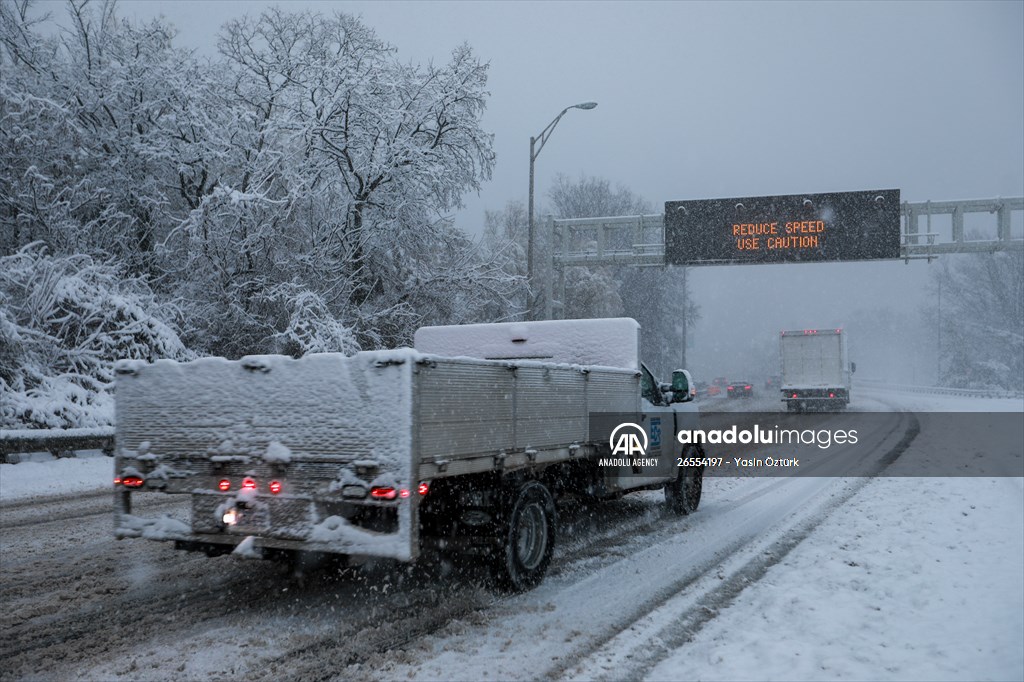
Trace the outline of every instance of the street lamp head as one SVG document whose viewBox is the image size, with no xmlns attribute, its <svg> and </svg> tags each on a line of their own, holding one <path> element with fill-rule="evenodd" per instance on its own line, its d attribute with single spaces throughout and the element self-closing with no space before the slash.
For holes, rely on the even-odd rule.
<svg viewBox="0 0 1024 682">
<path fill-rule="evenodd" d="M 585 102 L 580 104 L 575 105 L 571 108 L 576 108 L 584 110 L 589 110 L 595 108 L 598 104 L 595 102 Z"/>
</svg>

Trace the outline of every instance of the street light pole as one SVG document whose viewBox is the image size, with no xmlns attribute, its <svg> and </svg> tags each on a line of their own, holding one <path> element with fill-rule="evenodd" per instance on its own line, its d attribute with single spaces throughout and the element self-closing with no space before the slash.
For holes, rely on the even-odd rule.
<svg viewBox="0 0 1024 682">
<path fill-rule="evenodd" d="M 530 143 L 529 191 L 528 198 L 528 216 L 527 275 L 529 290 L 527 317 L 531 320 L 536 318 L 535 310 L 534 281 L 535 222 L 534 209 L 535 161 L 560 119 L 571 109 L 591 110 L 597 106 L 597 102 L 584 102 L 563 109 L 541 132 L 538 136 L 531 136 Z"/>
</svg>

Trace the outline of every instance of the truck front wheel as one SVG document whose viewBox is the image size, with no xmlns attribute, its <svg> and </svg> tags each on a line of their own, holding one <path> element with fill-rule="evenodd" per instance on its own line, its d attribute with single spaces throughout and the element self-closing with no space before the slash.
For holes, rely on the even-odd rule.
<svg viewBox="0 0 1024 682">
<path fill-rule="evenodd" d="M 676 478 L 666 484 L 665 489 L 666 504 L 671 512 L 680 515 L 686 515 L 697 510 L 701 497 L 703 473 L 703 467 L 679 467 Z M 684 456 L 696 456 L 695 452 L 689 454 L 684 450 Z"/>
<path fill-rule="evenodd" d="M 550 564 L 555 540 L 555 503 L 550 493 L 544 485 L 536 481 L 528 481 L 519 486 L 510 496 L 503 523 L 499 524 L 499 544 L 493 566 L 494 577 L 499 586 L 510 591 L 524 591 L 540 583 Z"/>
</svg>

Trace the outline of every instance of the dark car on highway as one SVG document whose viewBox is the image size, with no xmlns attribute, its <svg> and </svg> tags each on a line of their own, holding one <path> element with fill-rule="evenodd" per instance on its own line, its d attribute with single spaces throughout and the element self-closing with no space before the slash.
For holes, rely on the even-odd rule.
<svg viewBox="0 0 1024 682">
<path fill-rule="evenodd" d="M 734 381 L 729 383 L 726 390 L 729 398 L 746 397 L 752 397 L 753 393 L 753 386 L 751 382 L 743 381 Z"/>
</svg>

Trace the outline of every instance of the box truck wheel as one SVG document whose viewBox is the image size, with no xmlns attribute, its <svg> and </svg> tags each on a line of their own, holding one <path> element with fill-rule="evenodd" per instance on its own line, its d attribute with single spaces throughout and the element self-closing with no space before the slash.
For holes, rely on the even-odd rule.
<svg viewBox="0 0 1024 682">
<path fill-rule="evenodd" d="M 701 496 L 703 473 L 703 467 L 679 467 L 676 478 L 665 484 L 665 495 L 668 508 L 674 513 L 681 515 L 689 514 L 698 508 Z M 683 457 L 697 457 L 701 454 L 692 446 L 683 450 Z"/>
<path fill-rule="evenodd" d="M 501 588 L 513 591 L 522 591 L 537 585 L 546 573 L 552 557 L 555 538 L 555 503 L 550 493 L 544 485 L 536 481 L 526 481 L 513 490 L 509 496 L 502 523 L 498 525 L 499 543 L 493 565 L 494 579 Z"/>
</svg>

